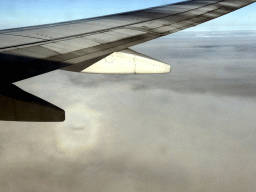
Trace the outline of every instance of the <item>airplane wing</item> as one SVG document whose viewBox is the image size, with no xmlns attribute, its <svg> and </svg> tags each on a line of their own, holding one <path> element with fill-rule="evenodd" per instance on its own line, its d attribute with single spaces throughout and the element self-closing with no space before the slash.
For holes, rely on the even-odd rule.
<svg viewBox="0 0 256 192">
<path fill-rule="evenodd" d="M 255 2 L 256 0 L 191 0 L 172 4 L 134 11 L 87 19 L 28 27 L 9 29 L 0 31 L 0 51 L 1 83 L 3 88 L 0 93 L 0 119 L 10 121 L 64 121 L 65 115 L 63 110 L 43 100 L 20 89 L 11 83 L 58 69 L 76 72 L 95 73 L 161 73 L 170 72 L 170 67 L 158 61 L 128 49 L 129 47 L 195 26 L 234 11 Z M 118 60 L 118 64 L 113 62 Z"/>
</svg>

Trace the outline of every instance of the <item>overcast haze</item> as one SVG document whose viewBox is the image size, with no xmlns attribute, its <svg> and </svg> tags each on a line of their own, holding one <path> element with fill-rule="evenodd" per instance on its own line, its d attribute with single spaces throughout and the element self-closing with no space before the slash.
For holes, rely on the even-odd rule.
<svg viewBox="0 0 256 192">
<path fill-rule="evenodd" d="M 191 32 L 175 34 L 132 47 L 133 49 L 162 61 L 172 66 L 172 72 L 168 74 L 150 75 L 97 75 L 76 73 L 58 70 L 19 82 L 15 84 L 27 91 L 40 97 L 66 110 L 66 120 L 62 123 L 50 123 L 0 122 L 0 191 L 13 192 L 42 192 L 46 191 L 61 192 L 110 192 L 114 191 L 125 192 L 199 192 L 204 191 L 211 192 L 215 191 L 224 192 L 254 192 L 256 187 L 255 179 L 256 173 L 256 142 L 255 138 L 256 92 L 255 60 L 256 56 L 256 31 L 217 32 Z"/>
</svg>

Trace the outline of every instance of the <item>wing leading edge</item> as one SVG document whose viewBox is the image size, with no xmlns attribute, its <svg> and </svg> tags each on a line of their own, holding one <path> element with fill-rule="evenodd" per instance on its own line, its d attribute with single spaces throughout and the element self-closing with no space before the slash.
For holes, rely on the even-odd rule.
<svg viewBox="0 0 256 192">
<path fill-rule="evenodd" d="M 3 86 L 7 87 L 12 83 L 18 81 L 51 71 L 58 69 L 70 71 L 81 72 L 92 65 L 115 52 L 121 52 L 129 47 L 195 26 L 224 15 L 255 2 L 256 0 L 192 0 L 178 3 L 161 6 L 135 11 L 99 17 L 52 24 L 34 26 L 3 30 L 0 31 L 0 55 L 1 79 L 4 84 Z M 0 101 L 1 105 L 0 114 L 3 114 L 6 109 Z M 19 121 L 29 121 L 29 118 L 12 119 Z M 50 121 L 46 119 L 36 117 L 37 121 Z M 0 115 L 1 120 L 8 120 L 7 116 Z M 4 98 L 5 92 L 0 98 Z M 12 90 L 7 88 L 5 91 Z M 13 96 L 9 95 L 10 99 Z M 53 121 L 57 120 L 53 118 Z"/>
</svg>

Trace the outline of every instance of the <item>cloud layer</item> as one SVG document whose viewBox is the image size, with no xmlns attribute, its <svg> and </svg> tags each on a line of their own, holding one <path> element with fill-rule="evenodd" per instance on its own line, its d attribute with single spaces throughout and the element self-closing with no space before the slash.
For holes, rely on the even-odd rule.
<svg viewBox="0 0 256 192">
<path fill-rule="evenodd" d="M 111 191 L 130 192 L 205 191 L 209 192 L 214 191 L 227 192 L 254 191 L 256 147 L 255 117 L 256 111 L 254 66 L 255 56 L 253 40 L 247 41 L 247 37 L 240 37 L 235 41 L 237 45 L 226 37 L 215 37 L 188 39 L 183 36 L 157 40 L 135 47 L 136 51 L 140 51 L 172 65 L 172 73 L 163 75 L 99 75 L 72 73 L 64 71 L 56 71 L 16 83 L 20 87 L 66 110 L 66 121 L 62 123 L 44 123 L 0 122 L 0 191 L 30 191 L 41 192 L 45 191 L 62 192 L 74 191 L 79 192 L 106 192 Z M 217 38 L 219 43 L 213 43 Z"/>
</svg>

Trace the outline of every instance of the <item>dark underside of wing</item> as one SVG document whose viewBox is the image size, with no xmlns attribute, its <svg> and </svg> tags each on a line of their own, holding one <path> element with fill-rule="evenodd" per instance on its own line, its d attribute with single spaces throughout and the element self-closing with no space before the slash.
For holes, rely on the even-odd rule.
<svg viewBox="0 0 256 192">
<path fill-rule="evenodd" d="M 1 80 L 3 89 L 0 94 L 1 102 L 0 115 L 0 119 L 4 120 L 27 121 L 63 121 L 63 114 L 59 108 L 31 95 L 27 95 L 16 87 L 12 86 L 12 83 L 28 78 L 58 69 L 76 72 L 80 72 L 99 61 L 115 52 L 120 52 L 132 46 L 160 37 L 180 31 L 200 24 L 224 15 L 255 2 L 255 0 L 193 0 L 129 12 L 100 17 L 89 19 L 85 19 L 59 23 L 20 28 L 10 29 L 0 31 L 0 54 Z M 44 115 L 48 109 L 54 113 L 59 114 L 50 119 Z M 17 94 L 23 95 L 18 98 Z M 39 111 L 36 116 L 35 111 Z M 9 95 L 7 92 L 13 92 Z M 28 106 L 24 106 L 27 102 Z M 8 102 L 5 101 L 9 98 Z"/>
<path fill-rule="evenodd" d="M 0 102 L 1 106 L 0 109 L 0 114 L 1 120 L 10 121 L 18 121 L 39 122 L 60 122 L 65 120 L 65 111 L 54 105 L 42 99 L 35 96 L 24 91 L 18 87 L 12 84 L 6 84 L 1 86 L 0 95 Z"/>
</svg>

